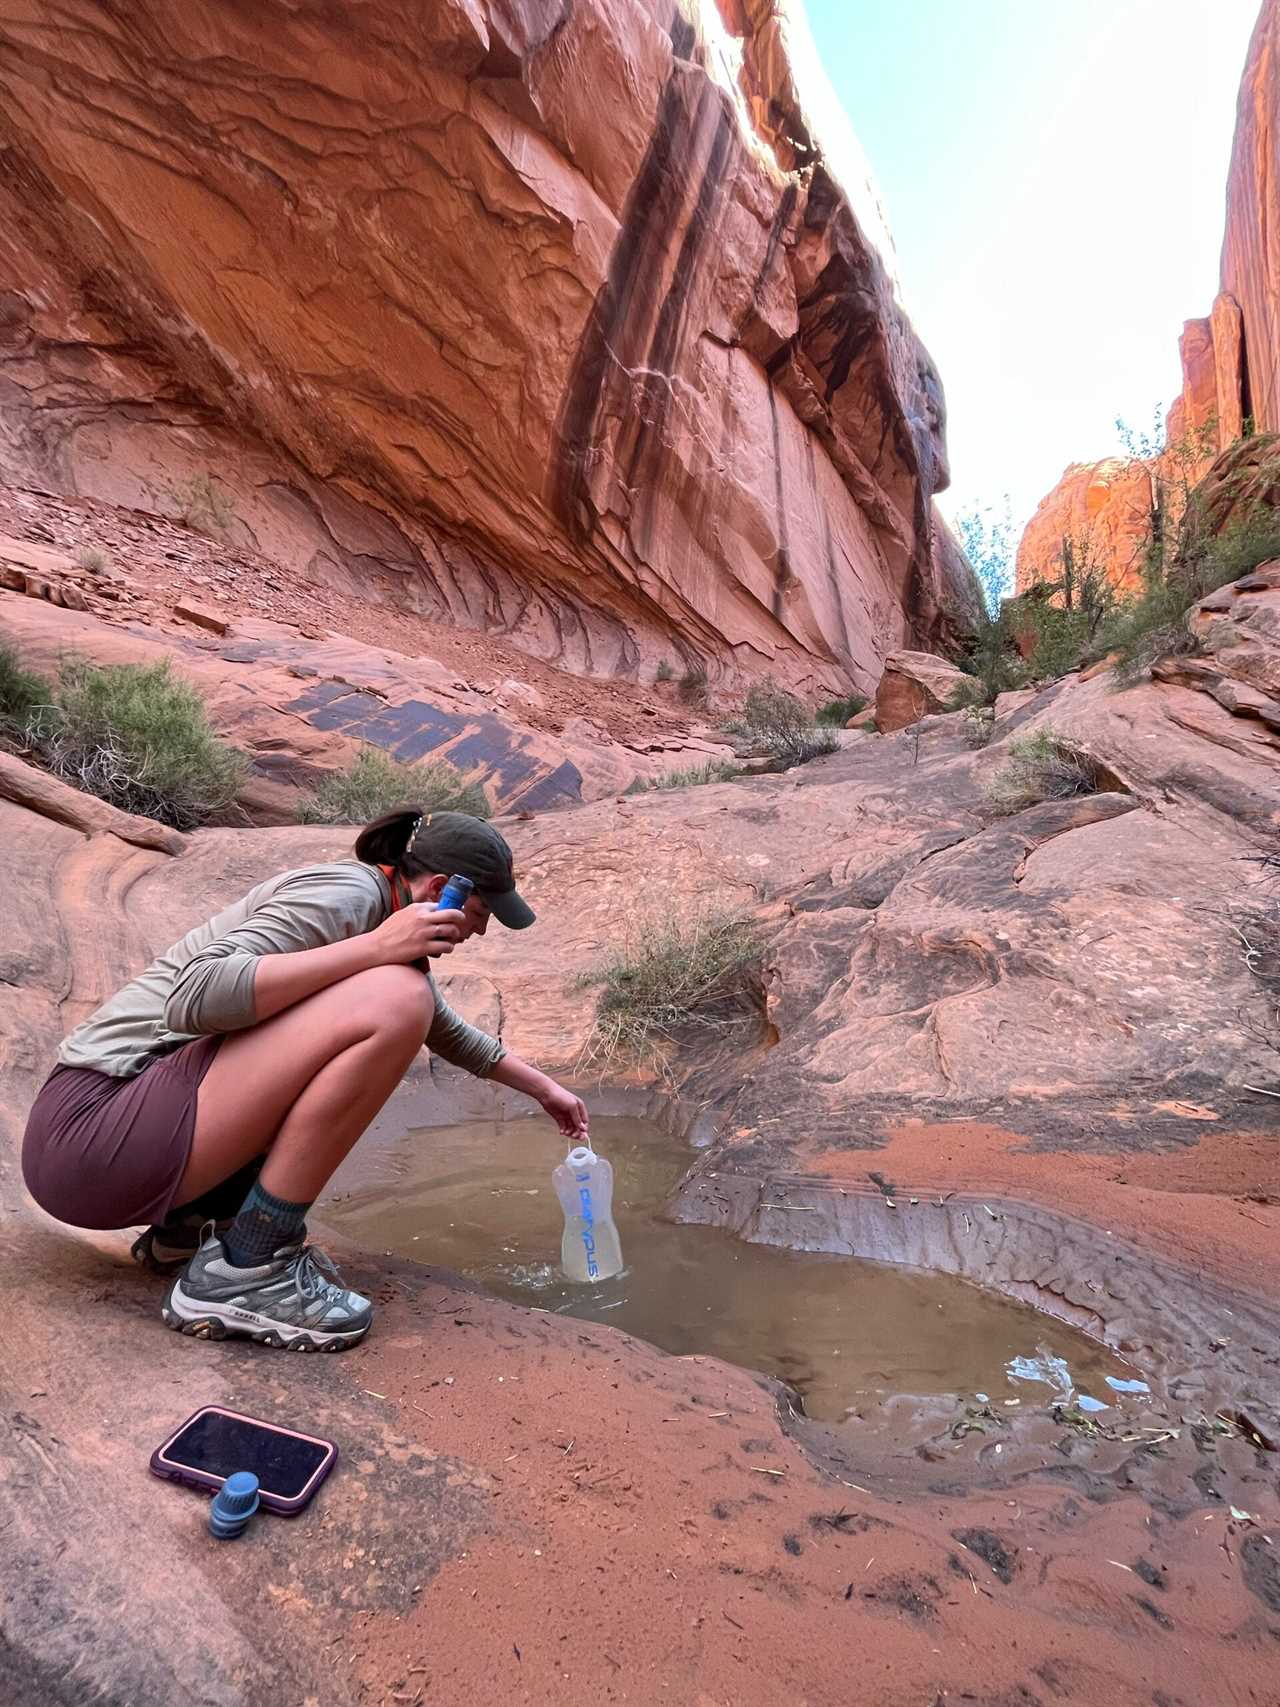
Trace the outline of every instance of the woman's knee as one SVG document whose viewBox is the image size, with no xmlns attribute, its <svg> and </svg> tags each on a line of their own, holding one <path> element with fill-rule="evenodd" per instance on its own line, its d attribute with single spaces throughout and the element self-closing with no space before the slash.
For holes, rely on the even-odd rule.
<svg viewBox="0 0 1280 1707">
<path fill-rule="evenodd" d="M 422 972 L 410 965 L 387 965 L 370 969 L 345 981 L 339 988 L 361 1004 L 363 1016 L 371 1021 L 378 1034 L 422 1041 L 430 1025 L 434 1007 L 430 984 Z"/>
</svg>

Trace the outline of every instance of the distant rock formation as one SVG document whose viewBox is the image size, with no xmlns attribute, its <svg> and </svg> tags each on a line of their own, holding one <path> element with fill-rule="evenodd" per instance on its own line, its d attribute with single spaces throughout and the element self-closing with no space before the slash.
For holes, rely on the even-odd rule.
<svg viewBox="0 0 1280 1707">
<path fill-rule="evenodd" d="M 1138 585 L 1143 547 L 1149 531 L 1153 491 L 1153 470 L 1144 461 L 1109 457 L 1094 463 L 1070 465 L 1054 488 L 1041 501 L 1023 533 L 1017 552 L 1016 591 L 1020 594 L 1036 583 L 1055 579 L 1064 540 L 1088 541 L 1095 561 L 1106 563 L 1109 577 L 1118 588 L 1127 589 Z"/>
<path fill-rule="evenodd" d="M 1186 480 L 1198 480 L 1247 427 L 1266 433 L 1280 431 L 1280 253 L 1273 236 L 1280 223 L 1280 160 L 1280 0 L 1263 0 L 1242 75 L 1229 176 L 1219 291 L 1208 317 L 1186 320 L 1179 342 L 1182 387 L 1167 416 L 1166 439 L 1178 467 L 1162 471 Z M 1155 463 L 1113 458 L 1090 464 L 1072 464 L 1039 506 L 1023 536 L 1017 556 L 1017 591 L 1049 578 L 1064 535 L 1087 538 L 1118 589 L 1134 585 L 1138 553 L 1150 523 L 1153 480 L 1162 470 Z"/>
<path fill-rule="evenodd" d="M 841 185 L 801 109 L 777 8 L 750 0 L 648 0 L 537 7 L 482 0 L 291 9 L 265 18 L 218 0 L 142 0 L 124 9 L 73 0 L 61 12 L 0 21 L 0 476 L 178 516 L 344 591 L 514 639 L 529 652 L 599 676 L 650 676 L 663 656 L 726 684 L 768 671 L 801 691 L 873 689 L 884 655 L 909 644 L 937 646 L 971 609 L 971 579 L 930 502 L 947 481 L 942 384 L 898 303 L 866 185 Z"/>
</svg>

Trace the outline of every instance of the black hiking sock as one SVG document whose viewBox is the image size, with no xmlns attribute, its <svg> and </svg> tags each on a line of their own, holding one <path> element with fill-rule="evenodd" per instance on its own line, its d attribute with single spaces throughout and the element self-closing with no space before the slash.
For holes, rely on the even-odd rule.
<svg viewBox="0 0 1280 1707">
<path fill-rule="evenodd" d="M 171 1209 L 162 1226 L 169 1227 L 189 1224 L 195 1220 L 227 1221 L 233 1219 L 244 1204 L 247 1195 L 257 1180 L 267 1156 L 265 1152 L 253 1158 L 232 1174 L 187 1203 L 178 1205 Z"/>
<path fill-rule="evenodd" d="M 312 1203 L 296 1203 L 277 1198 L 255 1181 L 223 1240 L 228 1260 L 234 1267 L 254 1267 L 269 1262 L 281 1247 L 300 1244 L 305 1236 L 305 1216 Z"/>
</svg>

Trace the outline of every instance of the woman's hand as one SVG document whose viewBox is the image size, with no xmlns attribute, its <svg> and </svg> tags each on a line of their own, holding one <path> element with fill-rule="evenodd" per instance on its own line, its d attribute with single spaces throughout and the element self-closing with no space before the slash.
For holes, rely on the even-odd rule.
<svg viewBox="0 0 1280 1707">
<path fill-rule="evenodd" d="M 575 1142 L 589 1142 L 589 1116 L 583 1101 L 545 1074 L 512 1052 L 508 1052 L 498 1062 L 489 1075 L 495 1082 L 509 1087 L 535 1100 L 555 1122 L 563 1135 Z"/>
<path fill-rule="evenodd" d="M 589 1116 L 586 1107 L 582 1100 L 554 1081 L 547 1080 L 547 1087 L 537 1098 L 545 1112 L 556 1122 L 563 1136 L 577 1142 L 588 1141 Z"/>
<path fill-rule="evenodd" d="M 377 955 L 377 964 L 403 964 L 450 953 L 461 939 L 464 920 L 461 911 L 440 909 L 428 903 L 411 903 L 391 915 L 371 933 L 369 939 Z"/>
</svg>

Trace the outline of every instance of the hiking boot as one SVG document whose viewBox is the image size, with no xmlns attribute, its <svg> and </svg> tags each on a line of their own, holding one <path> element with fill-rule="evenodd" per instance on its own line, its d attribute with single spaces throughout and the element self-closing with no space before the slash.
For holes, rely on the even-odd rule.
<svg viewBox="0 0 1280 1707">
<path fill-rule="evenodd" d="M 222 1242 L 207 1222 L 206 1235 L 195 1256 L 170 1287 L 161 1310 L 165 1323 L 177 1331 L 211 1340 L 240 1335 L 269 1346 L 304 1351 L 338 1351 L 357 1343 L 367 1332 L 373 1319 L 371 1301 L 344 1287 L 330 1260 L 314 1246 L 293 1245 L 279 1249 L 269 1263 L 240 1269 L 229 1262 Z"/>
<path fill-rule="evenodd" d="M 132 1244 L 131 1253 L 133 1260 L 151 1272 L 170 1273 L 190 1262 L 202 1245 L 203 1229 L 208 1223 L 207 1217 L 195 1216 L 148 1227 Z M 213 1223 L 220 1236 L 232 1225 L 230 1218 Z"/>
</svg>

